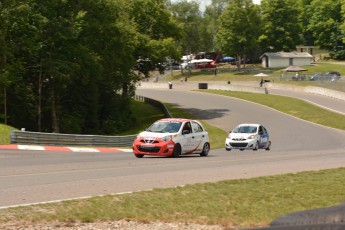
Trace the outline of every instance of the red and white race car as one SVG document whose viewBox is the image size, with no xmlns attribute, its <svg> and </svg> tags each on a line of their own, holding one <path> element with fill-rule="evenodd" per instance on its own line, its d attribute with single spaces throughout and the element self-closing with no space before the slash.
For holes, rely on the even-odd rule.
<svg viewBox="0 0 345 230">
<path fill-rule="evenodd" d="M 164 118 L 166 119 L 161 119 L 155 122 L 146 130 L 138 134 L 137 138 L 134 140 L 132 148 L 136 157 L 141 158 L 145 155 L 163 156 L 170 157 L 178 157 L 185 154 L 200 154 L 200 156 L 207 156 L 209 152 L 210 148 L 208 133 L 199 121 L 181 118 Z"/>
</svg>

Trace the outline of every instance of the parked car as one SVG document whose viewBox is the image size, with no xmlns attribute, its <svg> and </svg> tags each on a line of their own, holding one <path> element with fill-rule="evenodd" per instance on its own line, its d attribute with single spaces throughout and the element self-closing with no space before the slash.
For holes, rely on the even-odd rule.
<svg viewBox="0 0 345 230">
<path fill-rule="evenodd" d="M 311 76 L 310 79 L 311 81 L 322 80 L 336 80 L 340 79 L 340 75 L 341 76 L 339 72 L 324 72 L 322 73 L 317 73 Z"/>
<path fill-rule="evenodd" d="M 337 76 L 339 76 L 340 78 L 341 74 L 339 72 L 335 71 L 331 72 L 326 72 L 326 74 Z"/>
<path fill-rule="evenodd" d="M 203 63 L 197 63 L 196 65 L 196 69 L 209 68 L 216 68 L 216 64 L 215 61 L 211 61 L 213 62 Z"/>
<path fill-rule="evenodd" d="M 228 152 L 233 149 L 239 149 L 242 151 L 246 149 L 251 149 L 255 151 L 261 149 L 270 150 L 271 146 L 270 136 L 267 130 L 263 125 L 259 124 L 240 124 L 231 131 L 229 132 L 228 136 L 225 141 L 225 148 Z"/>
<path fill-rule="evenodd" d="M 310 76 L 310 79 L 311 81 L 320 80 L 322 76 L 322 74 L 318 73 L 316 74 L 312 74 L 314 75 Z"/>
<path fill-rule="evenodd" d="M 295 75 L 291 76 L 291 79 L 297 81 L 304 81 L 306 78 L 307 77 L 303 74 L 296 73 Z"/>
<path fill-rule="evenodd" d="M 223 63 L 224 62 L 233 63 L 235 62 L 235 58 L 234 57 L 226 56 L 222 58 Z"/>
<path fill-rule="evenodd" d="M 184 63 L 183 61 L 180 65 L 180 69 L 183 70 L 185 70 L 191 68 L 191 65 L 187 63 L 189 62 L 186 61 Z"/>
<path fill-rule="evenodd" d="M 164 118 L 166 119 L 161 119 L 155 122 L 147 129 L 143 132 L 139 133 L 136 139 L 134 140 L 132 148 L 136 157 L 141 158 L 145 155 L 173 157 L 178 157 L 185 154 L 198 154 L 201 156 L 207 156 L 210 150 L 210 145 L 208 133 L 199 121 L 182 118 Z"/>
</svg>

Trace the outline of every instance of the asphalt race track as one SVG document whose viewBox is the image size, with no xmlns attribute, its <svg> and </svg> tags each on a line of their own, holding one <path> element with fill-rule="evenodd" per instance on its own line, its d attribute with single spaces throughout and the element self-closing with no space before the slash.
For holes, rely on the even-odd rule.
<svg viewBox="0 0 345 230">
<path fill-rule="evenodd" d="M 324 127 L 295 118 L 281 113 L 277 111 L 258 104 L 253 103 L 233 98 L 222 96 L 190 91 L 164 90 L 150 90 L 140 89 L 137 94 L 161 101 L 170 103 L 177 107 L 182 108 L 199 118 L 226 131 L 232 130 L 237 124 L 244 123 L 260 123 L 265 125 L 268 129 L 272 139 L 272 149 L 276 151 L 282 151 L 286 152 L 293 151 L 314 151 L 336 149 L 345 149 L 345 144 L 344 139 L 345 132 Z"/>
<path fill-rule="evenodd" d="M 100 153 L 90 152 L 27 151 L 23 150 L 0 150 L 0 207 L 4 207 L 44 202 L 48 202 L 100 195 L 121 193 L 153 189 L 151 188 L 181 186 L 188 184 L 203 182 L 214 182 L 228 179 L 247 178 L 270 175 L 341 167 L 345 165 L 344 143 L 345 132 L 317 125 L 300 120 L 263 106 L 240 100 L 227 97 L 203 93 L 179 90 L 155 89 L 157 90 L 139 89 L 137 94 L 173 104 L 188 111 L 206 122 L 228 131 L 240 123 L 262 123 L 267 127 L 272 138 L 272 151 L 242 151 L 235 150 L 228 152 L 223 149 L 211 149 L 209 157 L 190 156 L 177 158 L 147 157 L 139 159 L 129 152 L 104 152 Z"/>
</svg>

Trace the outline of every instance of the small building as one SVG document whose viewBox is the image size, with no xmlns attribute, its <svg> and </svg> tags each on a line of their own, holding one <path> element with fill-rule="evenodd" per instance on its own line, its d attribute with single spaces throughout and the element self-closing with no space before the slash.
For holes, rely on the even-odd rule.
<svg viewBox="0 0 345 230">
<path fill-rule="evenodd" d="M 320 56 L 322 54 L 326 54 L 330 53 L 326 50 L 319 49 L 317 46 L 313 46 L 299 45 L 300 46 L 296 46 L 296 51 L 299 52 L 307 52 L 315 57 Z"/>
<path fill-rule="evenodd" d="M 263 68 L 286 67 L 291 66 L 303 66 L 310 65 L 312 64 L 314 59 L 312 55 L 306 52 L 268 52 L 260 56 L 261 61 L 262 59 L 262 64 Z"/>
<path fill-rule="evenodd" d="M 314 61 L 322 60 L 326 60 L 330 59 L 330 56 L 329 51 L 321 49 L 316 46 L 307 46 L 299 45 L 301 46 L 296 46 L 296 51 L 299 52 L 307 52 L 312 55 L 313 55 L 314 59 Z"/>
</svg>

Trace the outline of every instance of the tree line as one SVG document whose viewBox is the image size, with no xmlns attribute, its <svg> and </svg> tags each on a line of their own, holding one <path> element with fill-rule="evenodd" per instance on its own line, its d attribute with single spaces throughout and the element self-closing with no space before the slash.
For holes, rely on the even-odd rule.
<svg viewBox="0 0 345 230">
<path fill-rule="evenodd" d="M 261 52 L 289 51 L 295 49 L 296 45 L 314 45 L 328 50 L 335 59 L 345 59 L 343 36 L 345 27 L 343 13 L 345 4 L 345 0 L 262 0 L 260 5 L 256 5 L 250 0 L 214 0 L 202 13 L 197 2 L 161 0 L 48 0 L 0 0 L 0 118 L 3 123 L 33 131 L 90 134 L 115 134 L 126 130 L 128 126 L 136 125 L 130 109 L 131 99 L 135 92 L 136 84 L 143 78 L 148 78 L 151 71 L 157 68 L 164 72 L 164 64 L 177 60 L 184 54 L 214 50 L 235 56 L 241 60 L 247 57 L 257 58 Z"/>
<path fill-rule="evenodd" d="M 185 53 L 201 50 L 215 50 L 234 57 L 239 60 L 258 60 L 258 57 L 265 52 L 269 52 L 290 51 L 295 50 L 297 45 L 317 46 L 321 49 L 329 51 L 332 58 L 340 60 L 345 60 L 345 48 L 344 44 L 345 24 L 344 18 L 345 8 L 345 0 L 261 0 L 261 5 L 256 5 L 250 0 L 213 0 L 203 13 L 198 15 L 197 11 L 191 6 L 198 5 L 195 3 L 189 3 L 185 0 L 181 0 L 175 5 L 172 12 L 178 12 L 177 20 L 187 27 L 184 31 L 185 36 L 181 45 Z M 181 14 L 176 8 L 185 9 L 184 13 Z M 191 20 L 183 22 L 185 18 L 189 18 Z M 188 26 L 195 28 L 189 30 Z M 201 35 L 201 39 L 197 38 Z M 196 43 L 192 41 L 200 41 Z"/>
<path fill-rule="evenodd" d="M 1 117 L 4 123 L 31 131 L 91 134 L 111 134 L 123 131 L 135 122 L 130 110 L 130 102 L 135 90 L 135 85 L 142 76 L 136 69 L 136 60 L 140 57 L 150 58 L 156 62 L 168 56 L 177 57 L 176 44 L 179 35 L 178 28 L 166 7 L 166 2 L 162 0 L 131 0 L 127 1 L 119 0 L 3 0 L 0 7 L 0 99 L 2 106 Z"/>
</svg>

